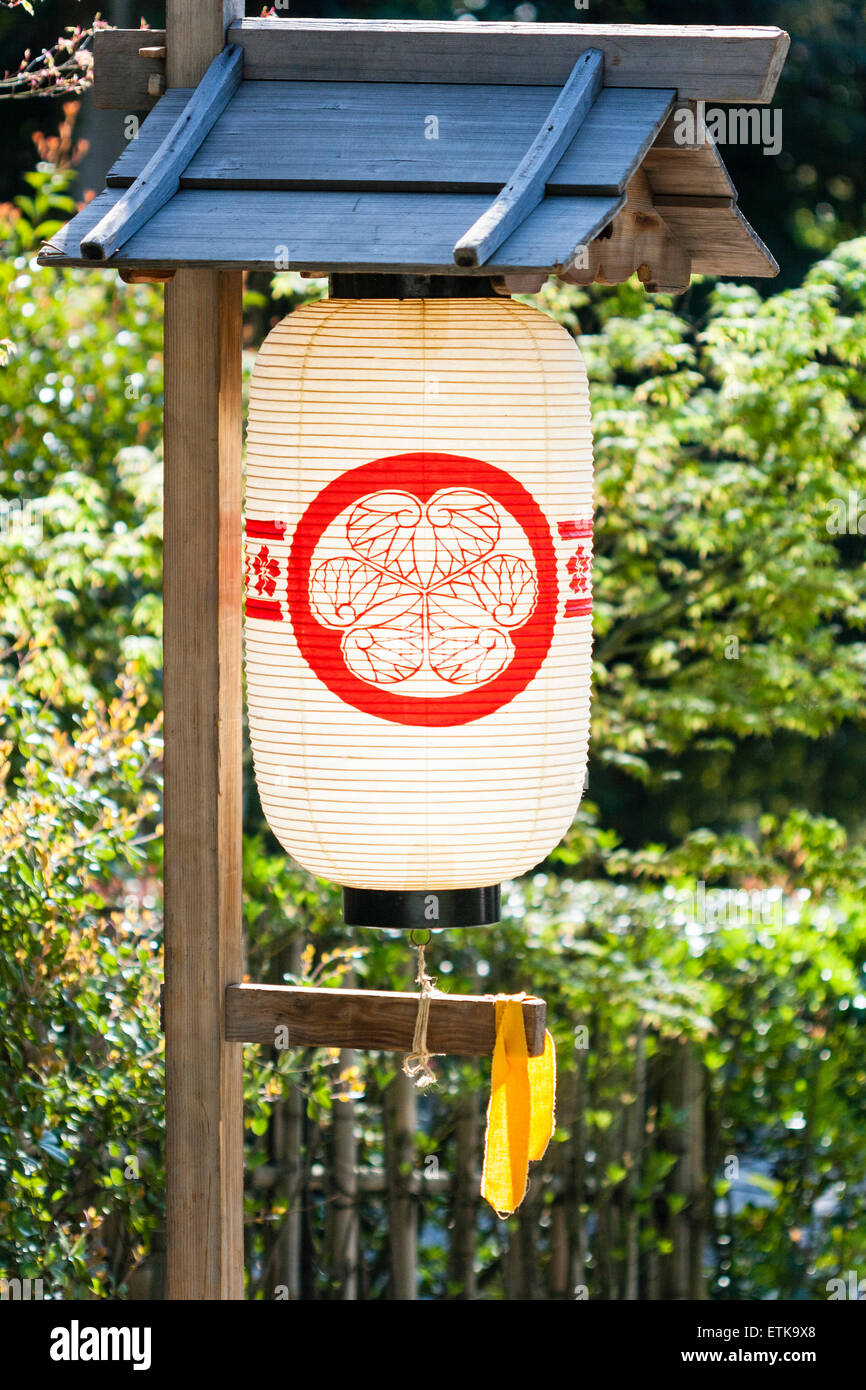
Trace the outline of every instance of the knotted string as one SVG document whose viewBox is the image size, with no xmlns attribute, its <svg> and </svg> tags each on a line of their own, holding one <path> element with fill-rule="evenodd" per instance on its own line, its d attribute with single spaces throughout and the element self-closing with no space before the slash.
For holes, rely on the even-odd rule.
<svg viewBox="0 0 866 1390">
<path fill-rule="evenodd" d="M 429 1051 L 427 1045 L 427 1033 L 431 999 L 435 992 L 435 979 L 427 975 L 425 963 L 425 947 L 429 942 L 430 936 L 428 932 L 428 942 L 423 944 L 415 942 L 413 932 L 412 941 L 418 951 L 418 967 L 416 979 L 420 992 L 411 1053 L 404 1057 L 403 1071 L 406 1076 L 413 1080 L 418 1088 L 422 1089 L 436 1083 L 437 1078 L 430 1064 L 432 1057 L 436 1055 Z"/>
</svg>

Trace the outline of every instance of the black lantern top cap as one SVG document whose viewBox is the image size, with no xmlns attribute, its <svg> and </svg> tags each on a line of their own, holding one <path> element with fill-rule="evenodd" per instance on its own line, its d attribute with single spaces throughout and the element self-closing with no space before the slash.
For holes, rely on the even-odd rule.
<svg viewBox="0 0 866 1390">
<path fill-rule="evenodd" d="M 738 138 L 762 140 L 770 103 L 790 41 L 775 27 L 549 24 L 248 19 L 229 26 L 226 45 L 196 88 L 159 91 L 160 31 L 101 31 L 95 37 L 94 93 L 97 106 L 153 108 L 108 175 L 105 189 L 42 248 L 40 264 L 168 271 L 184 266 L 294 270 L 312 274 L 361 273 L 502 278 L 507 289 L 533 289 L 550 273 L 575 283 L 622 280 L 637 269 L 649 291 L 685 288 L 691 273 L 772 277 L 779 267 L 737 208 L 737 195 L 715 143 L 711 103 L 737 104 L 737 112 L 718 111 Z"/>
</svg>

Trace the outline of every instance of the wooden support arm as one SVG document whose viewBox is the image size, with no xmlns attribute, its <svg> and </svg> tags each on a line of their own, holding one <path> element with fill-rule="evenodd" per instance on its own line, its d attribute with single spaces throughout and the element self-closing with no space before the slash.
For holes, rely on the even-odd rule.
<svg viewBox="0 0 866 1390">
<path fill-rule="evenodd" d="M 411 1052 L 419 998 L 418 994 L 367 990 L 329 989 L 243 983 L 227 986 L 225 1002 L 227 1041 L 275 1044 L 279 1027 L 288 1029 L 287 1047 L 324 1046 L 402 1052 Z M 495 996 L 434 995 L 431 1002 L 427 1038 L 431 1053 L 464 1056 L 492 1056 L 495 1042 Z M 529 997 L 522 1002 L 528 1054 L 537 1057 L 543 1053 L 546 1023 L 545 1001 Z"/>
<path fill-rule="evenodd" d="M 115 252 L 177 192 L 183 171 L 240 85 L 243 69 L 243 50 L 229 44 L 213 61 L 182 112 L 139 175 L 114 206 L 91 230 L 80 244 L 81 254 L 88 259 L 104 261 Z"/>
<path fill-rule="evenodd" d="M 482 266 L 538 205 L 545 196 L 547 180 L 566 151 L 591 108 L 601 88 L 604 69 L 604 57 L 598 50 L 589 49 L 579 57 L 568 80 L 531 145 L 506 185 L 493 203 L 456 243 L 453 254 L 457 265 L 467 267 Z"/>
</svg>

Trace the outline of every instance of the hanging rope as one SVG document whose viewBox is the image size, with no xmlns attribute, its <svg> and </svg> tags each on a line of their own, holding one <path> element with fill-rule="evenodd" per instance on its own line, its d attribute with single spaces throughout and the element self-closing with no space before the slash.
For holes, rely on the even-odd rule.
<svg viewBox="0 0 866 1390">
<path fill-rule="evenodd" d="M 425 962 L 425 949 L 432 938 L 430 931 L 426 932 L 426 941 L 416 941 L 416 932 L 410 934 L 410 940 L 418 953 L 418 965 L 416 979 L 420 992 L 411 1053 L 405 1056 L 403 1063 L 403 1073 L 413 1080 L 419 1089 L 435 1084 L 437 1079 L 429 1063 L 434 1055 L 427 1049 L 427 1032 L 431 999 L 435 992 L 435 979 L 427 974 Z"/>
</svg>

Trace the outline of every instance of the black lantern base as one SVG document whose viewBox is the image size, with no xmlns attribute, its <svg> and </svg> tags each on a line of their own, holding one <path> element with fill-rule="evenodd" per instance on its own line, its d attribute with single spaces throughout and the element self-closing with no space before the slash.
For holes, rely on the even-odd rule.
<svg viewBox="0 0 866 1390">
<path fill-rule="evenodd" d="M 343 888 L 343 915 L 346 925 L 361 927 L 398 930 L 433 930 L 447 928 L 463 928 L 492 925 L 500 921 L 500 885 L 479 888 L 432 891 L 392 891 Z"/>
<path fill-rule="evenodd" d="M 339 272 L 329 277 L 329 298 L 354 299 L 366 298 L 401 299 L 475 297 L 494 298 L 500 297 L 489 276 L 451 275 L 425 275 L 355 272 Z"/>
</svg>

